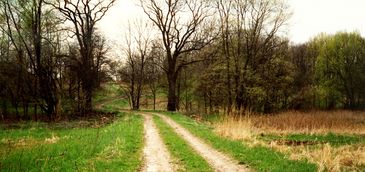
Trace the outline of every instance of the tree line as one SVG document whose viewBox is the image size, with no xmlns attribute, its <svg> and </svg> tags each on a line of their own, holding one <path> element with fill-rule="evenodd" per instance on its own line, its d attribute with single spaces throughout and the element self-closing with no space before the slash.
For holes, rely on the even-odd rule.
<svg viewBox="0 0 365 172">
<path fill-rule="evenodd" d="M 51 121 L 66 114 L 88 115 L 92 112 L 93 93 L 106 81 L 117 80 L 128 99 L 133 110 L 141 109 L 142 98 L 152 99 L 154 110 L 159 96 L 167 96 L 166 109 L 170 111 L 182 110 L 194 112 L 214 113 L 218 112 L 242 114 L 246 111 L 269 113 L 291 109 L 332 109 L 337 108 L 360 109 L 364 108 L 365 89 L 363 87 L 365 78 L 362 74 L 365 69 L 364 38 L 358 33 L 347 33 L 343 32 L 332 35 L 322 34 L 303 44 L 293 44 L 286 37 L 291 11 L 285 0 L 169 0 L 165 1 L 153 0 L 138 0 L 139 4 L 145 15 L 145 20 L 132 23 L 125 32 L 125 42 L 122 48 L 124 56 L 122 62 L 117 62 L 108 56 L 108 42 L 97 29 L 96 25 L 113 5 L 115 0 L 102 1 L 96 0 L 34 0 L 30 1 L 18 0 L 0 0 L 0 110 L 3 118 L 15 113 L 16 117 L 37 118 L 38 113 L 44 113 Z"/>
<path fill-rule="evenodd" d="M 128 63 L 121 65 L 122 70 L 131 69 L 128 73 L 124 72 L 122 76 L 135 76 L 128 79 L 120 79 L 124 83 L 128 83 L 129 90 L 136 86 L 137 92 L 128 91 L 129 97 L 133 97 L 131 102 L 133 109 L 139 109 L 139 100 L 144 93 L 147 97 L 150 92 L 149 88 L 151 75 L 156 74 L 153 80 L 161 84 L 154 84 L 165 90 L 167 98 L 167 110 L 173 111 L 177 110 L 194 111 L 213 113 L 220 111 L 227 113 L 242 113 L 249 111 L 264 113 L 271 113 L 291 109 L 332 109 L 336 108 L 357 109 L 364 109 L 364 84 L 365 80 L 362 75 L 364 68 L 364 38 L 358 33 L 349 33 L 341 32 L 334 35 L 321 34 L 303 44 L 293 44 L 284 36 L 287 29 L 288 20 L 291 14 L 290 9 L 285 1 L 259 0 L 225 0 L 203 1 L 175 0 L 171 1 L 154 1 L 140 0 L 140 4 L 158 37 L 143 43 L 143 52 L 138 48 L 133 49 L 129 45 Z M 134 41 L 139 45 L 135 47 L 141 47 L 141 41 Z M 151 73 L 149 68 L 153 68 L 157 71 Z"/>
<path fill-rule="evenodd" d="M 105 67 L 110 61 L 106 56 L 107 50 L 105 38 L 97 30 L 95 24 L 100 21 L 107 11 L 113 4 L 115 0 L 105 1 L 77 0 L 73 1 L 59 1 L 33 0 L 29 1 L 19 0 L 0 0 L 0 91 L 1 117 L 6 117 L 12 110 L 18 118 L 29 118 L 33 115 L 36 119 L 38 114 L 46 114 L 49 120 L 54 120 L 63 114 L 69 112 L 86 115 L 92 111 L 92 96 L 93 92 L 107 76 Z"/>
</svg>

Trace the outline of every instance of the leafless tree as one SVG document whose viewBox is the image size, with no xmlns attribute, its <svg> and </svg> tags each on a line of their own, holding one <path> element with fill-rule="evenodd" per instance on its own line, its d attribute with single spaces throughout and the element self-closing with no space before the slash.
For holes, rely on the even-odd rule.
<svg viewBox="0 0 365 172">
<path fill-rule="evenodd" d="M 50 4 L 60 12 L 66 19 L 72 23 L 73 27 L 71 31 L 76 38 L 79 45 L 79 50 L 81 57 L 78 63 L 81 69 L 81 76 L 82 89 L 84 94 L 84 98 L 82 101 L 83 106 L 82 111 L 85 113 L 92 111 L 92 94 L 96 84 L 94 79 L 95 71 L 95 60 L 94 49 L 95 51 L 94 40 L 96 27 L 96 23 L 100 21 L 105 15 L 109 8 L 114 4 L 115 0 L 60 0 L 56 0 L 55 4 L 54 2 L 46 2 Z"/>
<path fill-rule="evenodd" d="M 126 42 L 125 53 L 127 58 L 125 66 L 121 69 L 122 78 L 128 83 L 128 87 L 122 87 L 125 88 L 130 101 L 131 108 L 134 110 L 138 110 L 140 107 L 140 101 L 142 94 L 144 83 L 146 79 L 145 75 L 146 73 L 146 65 L 148 61 L 148 57 L 150 50 L 151 42 L 150 37 L 150 33 L 148 29 L 148 24 L 141 22 L 137 22 L 133 24 L 133 28 L 129 24 L 129 29 L 126 38 Z"/>
<path fill-rule="evenodd" d="M 56 55 L 58 50 L 57 46 L 59 43 L 58 35 L 59 21 L 51 11 L 50 9 L 45 7 L 44 0 L 22 1 L 17 1 L 1 0 L 0 2 L 2 6 L 2 13 L 6 22 L 6 27 L 0 27 L 5 32 L 6 32 L 12 45 L 17 53 L 16 57 L 19 64 L 19 72 L 17 76 L 19 80 L 24 80 L 28 88 L 32 88 L 33 95 L 32 93 L 33 100 L 35 100 L 48 115 L 52 119 L 53 116 L 58 116 L 61 108 L 60 106 L 59 89 L 56 67 L 57 66 Z M 30 78 L 24 77 L 33 75 L 36 76 L 35 81 Z M 19 82 L 16 86 L 22 86 Z M 22 75 L 26 73 L 31 73 L 28 75 Z"/>
<path fill-rule="evenodd" d="M 101 84 L 102 81 L 106 79 L 105 76 L 107 72 L 105 68 L 105 66 L 110 65 L 108 64 L 112 63 L 110 58 L 107 57 L 108 51 L 109 53 L 110 48 L 107 44 L 107 41 L 105 37 L 104 37 L 100 34 L 96 34 L 94 38 L 94 48 L 95 46 L 94 55 L 94 70 L 96 74 L 95 83 L 95 87 L 100 88 Z"/>
<path fill-rule="evenodd" d="M 177 80 L 180 70 L 185 66 L 202 60 L 200 59 L 196 59 L 192 60 L 187 58 L 189 53 L 196 51 L 201 49 L 211 42 L 211 36 L 206 34 L 205 29 L 210 12 L 211 9 L 207 1 L 199 0 L 168 0 L 164 1 L 160 0 L 140 0 L 142 8 L 147 16 L 155 25 L 158 28 L 165 51 L 165 63 L 162 67 L 166 74 L 168 82 L 168 99 L 167 110 L 171 111 L 175 111 L 177 107 L 177 103 L 178 99 L 176 93 Z M 208 33 L 212 33 L 211 29 Z"/>
<path fill-rule="evenodd" d="M 157 93 L 163 84 L 162 83 L 162 79 L 164 76 L 164 71 L 158 66 L 162 66 L 163 61 L 164 51 L 162 46 L 158 40 L 153 40 L 151 46 L 151 51 L 149 52 L 149 56 L 146 67 L 146 84 L 147 84 L 152 96 L 153 100 L 153 109 L 156 110 L 156 105 Z"/>
</svg>

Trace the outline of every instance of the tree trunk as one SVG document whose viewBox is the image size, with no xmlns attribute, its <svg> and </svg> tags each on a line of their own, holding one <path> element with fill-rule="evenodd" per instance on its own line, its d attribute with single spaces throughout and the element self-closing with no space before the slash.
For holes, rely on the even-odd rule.
<svg viewBox="0 0 365 172">
<path fill-rule="evenodd" d="M 184 80 L 185 94 L 185 111 L 187 112 L 191 111 L 189 109 L 188 103 L 189 105 L 188 92 L 187 77 L 187 72 L 185 69 L 184 74 Z"/>
<path fill-rule="evenodd" d="M 204 93 L 204 98 L 203 96 L 204 100 L 204 113 L 207 114 L 208 113 L 207 110 L 207 97 L 206 99 L 207 95 L 206 94 L 208 93 Z"/>
<path fill-rule="evenodd" d="M 227 81 L 226 79 L 227 91 L 228 94 L 227 99 L 228 102 L 227 107 L 227 114 L 229 115 L 231 113 L 232 109 L 231 110 L 232 106 L 232 94 L 231 83 L 231 79 L 230 64 L 228 55 L 227 54 L 226 61 L 226 73 Z"/>
<path fill-rule="evenodd" d="M 2 119 L 7 118 L 7 103 L 6 99 L 2 99 L 1 110 L 2 118 L 4 118 Z"/>
<path fill-rule="evenodd" d="M 156 110 L 156 93 L 153 93 L 153 110 Z"/>
<path fill-rule="evenodd" d="M 168 99 L 167 110 L 170 111 L 176 111 L 177 107 L 177 103 L 176 88 L 177 75 L 174 71 L 173 73 L 168 73 Z"/>
<path fill-rule="evenodd" d="M 209 101 L 209 112 L 211 115 L 213 111 L 212 98 L 212 93 L 213 92 L 209 91 L 209 97 L 208 95 Z"/>
<path fill-rule="evenodd" d="M 35 121 L 38 121 L 38 116 L 37 109 L 37 105 L 35 102 L 34 107 L 34 111 Z"/>
<path fill-rule="evenodd" d="M 176 102 L 176 110 L 179 111 L 180 109 L 180 103 L 181 89 L 181 77 L 178 77 L 177 82 L 177 87 Z"/>
</svg>

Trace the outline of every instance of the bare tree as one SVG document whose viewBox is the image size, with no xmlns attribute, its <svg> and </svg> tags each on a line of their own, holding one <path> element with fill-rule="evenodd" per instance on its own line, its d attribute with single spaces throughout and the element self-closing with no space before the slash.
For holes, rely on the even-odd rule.
<svg viewBox="0 0 365 172">
<path fill-rule="evenodd" d="M 209 16 L 210 7 L 207 1 L 199 0 L 170 0 L 166 1 L 154 0 L 140 0 L 142 8 L 149 19 L 153 22 L 160 32 L 161 38 L 165 51 L 165 63 L 162 67 L 166 74 L 168 82 L 168 99 L 167 110 L 172 111 L 176 111 L 178 99 L 176 93 L 177 80 L 180 70 L 185 66 L 202 60 L 193 60 L 187 59 L 189 53 L 201 49 L 211 42 L 211 36 L 204 34 L 204 28 L 206 20 Z"/>
<path fill-rule="evenodd" d="M 124 88 L 126 88 L 127 96 L 129 97 L 131 108 L 134 110 L 138 110 L 140 107 L 140 100 L 142 95 L 143 87 L 144 83 L 146 79 L 145 75 L 146 71 L 146 65 L 148 61 L 148 57 L 150 49 L 150 34 L 148 30 L 148 25 L 141 22 L 136 22 L 133 27 L 133 33 L 130 24 L 129 27 L 129 31 L 126 36 L 126 44 L 125 51 L 127 58 L 126 65 L 122 68 L 121 73 L 124 80 L 128 82 L 128 86 Z"/>
<path fill-rule="evenodd" d="M 57 37 L 59 36 L 59 21 L 48 7 L 47 9 L 43 0 L 23 1 L 17 1 L 1 0 L 2 8 L 2 13 L 6 22 L 6 27 L 0 27 L 5 32 L 6 32 L 12 45 L 17 53 L 17 61 L 19 65 L 18 77 L 19 81 L 23 80 L 26 82 L 25 87 L 18 83 L 16 87 L 23 87 L 22 90 L 26 87 L 32 89 L 32 97 L 48 115 L 50 119 L 59 114 L 61 109 L 60 105 L 59 90 L 56 67 L 57 66 L 56 55 L 58 50 L 59 40 Z M 35 81 L 28 77 L 33 75 L 36 76 Z M 23 75 L 27 73 L 31 75 Z"/>
<path fill-rule="evenodd" d="M 149 56 L 146 68 L 146 81 L 148 85 L 148 87 L 151 92 L 153 100 L 153 109 L 156 110 L 156 102 L 158 89 L 160 88 L 161 84 L 161 78 L 162 78 L 164 74 L 163 70 L 159 67 L 163 61 L 161 58 L 163 57 L 164 51 L 158 40 L 152 42 L 151 50 Z"/>
<path fill-rule="evenodd" d="M 105 78 L 106 73 L 105 66 L 111 63 L 111 61 L 107 56 L 108 51 L 109 53 L 110 47 L 107 46 L 107 43 L 106 38 L 99 34 L 96 34 L 94 38 L 94 48 L 95 46 L 94 54 L 94 70 L 96 74 L 95 85 L 95 87 L 99 88 L 101 86 L 101 82 L 107 78 Z"/>
<path fill-rule="evenodd" d="M 92 94 L 96 84 L 94 79 L 95 71 L 95 60 L 94 49 L 95 51 L 94 41 L 96 26 L 95 28 L 96 23 L 100 21 L 104 16 L 111 6 L 114 4 L 115 0 L 65 0 L 63 1 L 59 0 L 54 3 L 49 3 L 60 12 L 61 12 L 66 19 L 72 23 L 73 27 L 72 32 L 76 38 L 79 45 L 79 51 L 82 59 L 78 62 L 81 69 L 81 79 L 83 94 L 84 92 L 83 106 L 82 110 L 84 113 L 92 111 Z"/>
</svg>

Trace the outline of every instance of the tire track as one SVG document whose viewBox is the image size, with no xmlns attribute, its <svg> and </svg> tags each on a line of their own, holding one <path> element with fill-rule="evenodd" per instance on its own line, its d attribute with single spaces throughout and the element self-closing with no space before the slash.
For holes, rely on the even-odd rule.
<svg viewBox="0 0 365 172">
<path fill-rule="evenodd" d="M 153 122 L 152 117 L 150 114 L 140 114 L 144 117 L 144 121 L 145 143 L 145 147 L 143 151 L 144 155 L 144 166 L 143 166 L 141 171 L 146 172 L 167 172 L 176 171 L 174 166 L 170 155 L 168 151 L 159 134 L 158 130 Z"/>
<path fill-rule="evenodd" d="M 155 114 L 157 115 L 173 128 L 177 134 L 181 136 L 187 143 L 205 159 L 215 170 L 215 171 L 224 172 L 243 172 L 250 171 L 247 167 L 243 165 L 239 165 L 238 162 L 232 159 L 208 145 L 198 138 L 193 135 L 188 131 L 184 128 L 168 117 L 164 115 L 159 114 Z"/>
</svg>

